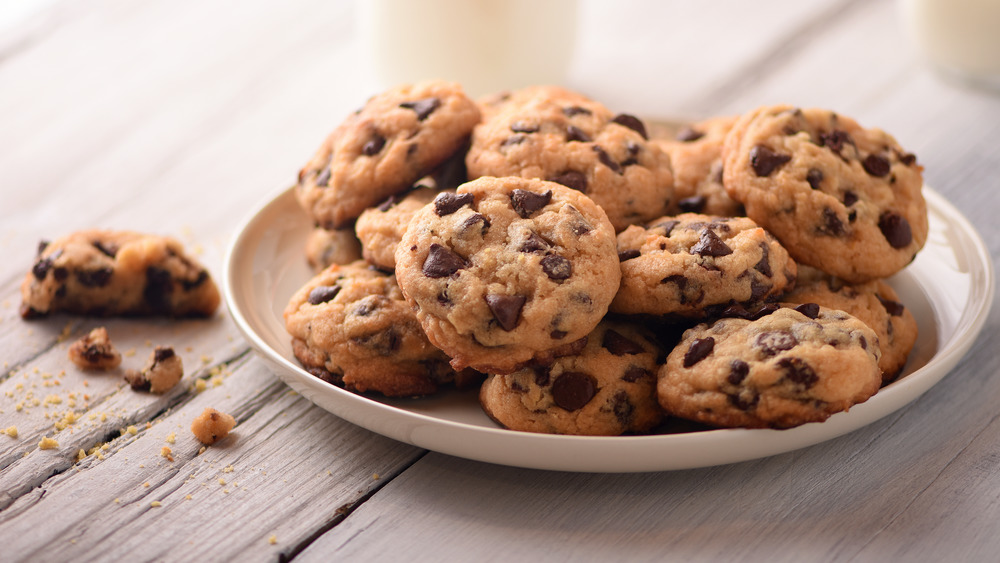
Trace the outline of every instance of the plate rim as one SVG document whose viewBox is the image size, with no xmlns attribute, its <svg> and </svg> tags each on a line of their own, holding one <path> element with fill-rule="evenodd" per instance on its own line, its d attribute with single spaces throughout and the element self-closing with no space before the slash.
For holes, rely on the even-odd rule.
<svg viewBox="0 0 1000 563">
<path fill-rule="evenodd" d="M 862 421 L 834 434 L 824 430 L 829 422 L 809 424 L 788 430 L 754 429 L 714 429 L 692 433 L 631 436 L 575 436 L 531 433 L 479 426 L 415 412 L 347 391 L 314 377 L 273 348 L 255 331 L 237 300 L 235 272 L 240 259 L 239 250 L 267 213 L 295 198 L 294 186 L 275 191 L 263 199 L 240 222 L 226 250 L 223 275 L 223 292 L 229 315 L 250 345 L 280 379 L 322 409 L 378 434 L 422 448 L 473 460 L 525 468 L 583 472 L 617 473 L 674 470 L 707 467 L 767 457 L 823 442 L 857 430 L 896 411 L 915 400 L 949 373 L 972 346 L 986 321 L 994 299 L 995 283 L 991 256 L 979 233 L 963 214 L 942 196 L 925 184 L 923 191 L 930 212 L 940 214 L 963 239 L 971 279 L 968 297 L 949 340 L 938 343 L 938 349 L 926 364 L 904 378 L 880 390 L 878 404 L 890 403 L 887 411 L 854 417 Z M 711 456 L 709 451 L 697 463 L 666 458 L 642 463 L 624 463 L 615 457 L 643 447 L 710 447 L 717 442 L 729 443 L 778 434 L 791 440 L 766 439 L 768 447 L 733 449 L 724 455 Z M 477 451 L 447 443 L 449 439 L 469 433 L 482 436 L 495 446 L 522 448 L 521 456 Z M 606 458 L 555 460 L 549 453 L 554 445 L 568 454 L 585 454 L 598 447 Z M 358 408 L 388 417 L 377 423 L 359 422 Z M 335 409 L 325 405 L 330 401 L 316 393 L 329 395 L 341 403 Z M 872 410 L 862 403 L 851 410 L 868 412 Z M 406 428 L 391 425 L 403 421 L 412 425 Z M 910 377 L 919 373 L 924 377 Z"/>
</svg>

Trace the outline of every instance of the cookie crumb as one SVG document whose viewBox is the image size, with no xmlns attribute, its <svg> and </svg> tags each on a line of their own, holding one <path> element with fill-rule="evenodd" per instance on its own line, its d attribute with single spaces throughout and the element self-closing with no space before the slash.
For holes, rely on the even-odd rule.
<svg viewBox="0 0 1000 563">
<path fill-rule="evenodd" d="M 68 356 L 73 363 L 82 369 L 106 371 L 118 367 L 122 360 L 121 354 L 116 350 L 108 335 L 107 331 L 103 326 L 92 329 L 89 334 L 76 341 L 69 347 Z"/>
<path fill-rule="evenodd" d="M 174 432 L 171 432 L 166 436 L 165 441 L 170 444 L 174 444 L 176 440 L 176 436 Z"/>
<path fill-rule="evenodd" d="M 126 371 L 124 378 L 134 390 L 148 391 L 159 394 L 167 392 L 179 382 L 183 375 L 183 364 L 180 356 L 176 355 L 172 347 L 157 346 L 153 351 L 145 367 L 140 371 L 132 369 Z"/>
<path fill-rule="evenodd" d="M 168 461 L 173 462 L 174 458 L 172 455 L 172 450 L 167 446 L 163 446 L 161 449 L 161 456 L 167 459 Z"/>
<path fill-rule="evenodd" d="M 123 433 L 127 433 L 131 435 L 137 435 L 138 431 L 136 427 L 133 425 L 131 425 L 127 427 Z"/>
<path fill-rule="evenodd" d="M 161 507 L 162 505 L 163 504 L 159 501 L 152 501 L 150 504 L 151 507 Z"/>
<path fill-rule="evenodd" d="M 235 425 L 235 419 L 230 415 L 220 412 L 213 408 L 208 407 L 192 422 L 191 429 L 197 439 L 205 445 L 210 445 L 227 436 L 230 431 Z"/>
<path fill-rule="evenodd" d="M 12 438 L 18 438 L 18 431 L 17 427 L 12 425 L 8 427 L 4 430 L 4 434 Z"/>
<path fill-rule="evenodd" d="M 271 535 L 268 539 L 268 543 L 271 545 L 273 545 L 277 544 L 277 539 L 276 535 Z"/>
<path fill-rule="evenodd" d="M 43 437 L 39 443 L 38 446 L 39 449 L 44 450 L 54 449 L 59 446 L 58 441 L 52 438 L 47 437 Z"/>
</svg>

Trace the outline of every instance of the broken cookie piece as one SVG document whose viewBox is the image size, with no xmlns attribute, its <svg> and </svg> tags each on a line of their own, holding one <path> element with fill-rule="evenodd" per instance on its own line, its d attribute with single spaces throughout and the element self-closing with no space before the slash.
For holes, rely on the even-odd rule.
<svg viewBox="0 0 1000 563">
<path fill-rule="evenodd" d="M 55 312 L 100 316 L 119 316 L 161 315 L 174 317 L 211 316 L 220 303 L 220 294 L 206 269 L 185 253 L 181 243 L 172 238 L 127 231 L 83 230 L 53 241 L 40 243 L 34 263 L 21 285 L 22 303 L 20 312 L 24 319 L 40 318 Z"/>
<path fill-rule="evenodd" d="M 207 407 L 202 414 L 195 418 L 191 426 L 192 432 L 199 441 L 206 445 L 211 445 L 226 437 L 235 425 L 235 419 L 230 415 L 219 411 L 213 408 Z"/>
<path fill-rule="evenodd" d="M 132 369 L 125 372 L 124 378 L 134 390 L 148 391 L 159 394 L 167 392 L 180 381 L 183 375 L 183 364 L 180 356 L 176 355 L 171 347 L 158 347 L 154 349 L 145 367 L 140 371 Z"/>
<path fill-rule="evenodd" d="M 121 355 L 115 348 L 108 335 L 107 330 L 103 327 L 96 327 L 90 333 L 73 343 L 68 350 L 69 359 L 76 365 L 82 369 L 89 370 L 110 370 L 119 366 L 121 362 Z"/>
</svg>

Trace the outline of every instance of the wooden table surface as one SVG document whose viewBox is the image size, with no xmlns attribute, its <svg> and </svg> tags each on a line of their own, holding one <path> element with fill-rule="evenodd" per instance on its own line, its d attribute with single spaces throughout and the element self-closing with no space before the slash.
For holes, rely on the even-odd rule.
<svg viewBox="0 0 1000 563">
<path fill-rule="evenodd" d="M 107 560 L 510 560 L 995 560 L 1000 550 L 999 315 L 995 306 L 971 351 L 944 380 L 911 404 L 852 434 L 794 452 L 732 465 L 662 473 L 592 474 L 550 472 L 492 465 L 430 452 L 371 433 L 322 410 L 288 389 L 251 351 L 224 309 L 208 321 L 94 319 L 59 315 L 36 322 L 19 319 L 19 285 L 31 266 L 38 241 L 88 227 L 133 229 L 177 236 L 221 280 L 224 253 L 240 221 L 266 198 L 288 184 L 337 121 L 382 87 L 369 68 L 350 1 L 49 0 L 0 26 L 0 429 L 17 426 L 17 438 L 0 434 L 0 559 L 8 561 Z M 900 27 L 896 3 L 886 0 L 671 2 L 580 2 L 577 45 L 565 83 L 621 111 L 652 117 L 684 119 L 743 112 L 768 102 L 827 107 L 888 131 L 921 159 L 927 180 L 976 226 L 996 262 L 1000 245 L 1000 96 L 943 80 L 924 65 Z M 172 344 L 184 357 L 184 382 L 164 396 L 132 392 L 117 375 L 83 373 L 66 360 L 68 343 L 97 325 L 107 326 L 129 365 L 142 363 L 153 344 Z M 239 421 L 232 438 L 200 454 L 189 422 L 208 405 L 230 413 Z M 173 462 L 159 455 L 173 433 Z M 42 437 L 55 437 L 58 448 L 39 450 Z M 57 431 L 69 411 L 77 420 Z"/>
</svg>

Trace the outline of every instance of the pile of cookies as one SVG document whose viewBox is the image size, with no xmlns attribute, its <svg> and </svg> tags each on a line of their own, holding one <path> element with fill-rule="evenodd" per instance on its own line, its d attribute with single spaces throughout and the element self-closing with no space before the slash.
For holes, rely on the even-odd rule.
<svg viewBox="0 0 1000 563">
<path fill-rule="evenodd" d="M 823 420 L 869 398 L 901 371 L 916 338 L 916 322 L 884 279 L 906 266 L 924 244 L 928 228 L 920 165 L 887 134 L 830 111 L 776 106 L 692 124 L 673 138 L 655 138 L 641 120 L 566 89 L 541 85 L 471 101 L 455 83 L 428 82 L 401 86 L 375 96 L 337 127 L 299 174 L 295 195 L 316 227 L 304 250 L 317 275 L 293 295 L 284 313 L 295 356 L 311 374 L 352 391 L 402 397 L 427 395 L 447 386 L 480 386 L 480 406 L 500 426 L 523 431 L 594 435 L 654 432 L 667 419 L 678 418 L 718 427 L 788 427 Z"/>
</svg>

